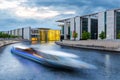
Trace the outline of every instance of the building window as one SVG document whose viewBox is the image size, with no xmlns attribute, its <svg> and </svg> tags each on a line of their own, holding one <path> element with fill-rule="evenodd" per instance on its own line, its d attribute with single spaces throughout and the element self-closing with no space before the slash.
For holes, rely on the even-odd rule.
<svg viewBox="0 0 120 80">
<path fill-rule="evenodd" d="M 64 26 L 62 26 L 62 34 L 64 34 Z"/>
<path fill-rule="evenodd" d="M 84 31 L 88 32 L 88 18 L 82 18 L 82 34 Z"/>
<path fill-rule="evenodd" d="M 91 39 L 97 39 L 98 35 L 98 20 L 96 19 L 91 19 Z"/>
<path fill-rule="evenodd" d="M 76 22 L 74 17 L 74 31 L 76 31 Z"/>
<path fill-rule="evenodd" d="M 106 36 L 106 31 L 107 27 L 106 29 L 107 25 L 107 12 L 105 12 L 104 15 L 104 25 L 105 34 Z"/>
<path fill-rule="evenodd" d="M 118 36 L 117 38 L 119 31 L 120 33 L 120 12 L 116 12 L 116 39 L 118 39 Z"/>
</svg>

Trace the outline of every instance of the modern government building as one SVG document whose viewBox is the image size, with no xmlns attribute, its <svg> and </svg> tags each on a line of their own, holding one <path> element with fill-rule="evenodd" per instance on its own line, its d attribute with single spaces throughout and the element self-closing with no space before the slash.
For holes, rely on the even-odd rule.
<svg viewBox="0 0 120 80">
<path fill-rule="evenodd" d="M 78 38 L 77 36 L 76 40 L 80 40 L 82 39 L 82 35 L 83 31 L 86 31 L 90 33 L 91 35 L 91 39 L 100 39 L 99 36 L 99 34 L 103 31 L 105 32 L 106 38 L 107 39 L 117 39 L 117 36 L 120 31 L 120 9 L 112 9 L 114 10 L 109 10 L 102 12 L 95 13 L 81 16 L 78 16 L 74 17 L 61 20 L 56 21 L 63 24 L 58 25 L 61 26 L 62 30 L 61 28 L 61 35 L 64 35 L 64 39 L 68 39 L 73 40 L 72 35 L 72 34 L 74 30 L 77 34 L 78 32 Z M 69 35 L 71 37 L 66 37 Z"/>
<path fill-rule="evenodd" d="M 20 28 L 12 30 L 6 31 L 1 31 L 4 33 L 11 35 L 18 36 L 20 38 L 32 41 L 56 41 L 60 40 L 60 30 L 58 30 L 47 28 L 38 28 L 24 27 L 25 28 Z"/>
</svg>

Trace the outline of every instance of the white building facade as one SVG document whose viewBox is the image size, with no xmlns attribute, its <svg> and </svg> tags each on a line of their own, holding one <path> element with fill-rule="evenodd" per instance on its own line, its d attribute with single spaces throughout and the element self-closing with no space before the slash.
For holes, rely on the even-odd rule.
<svg viewBox="0 0 120 80">
<path fill-rule="evenodd" d="M 64 39 L 68 39 L 73 40 L 73 37 L 72 37 L 74 30 L 77 34 L 78 32 L 78 36 L 76 40 L 81 40 L 82 38 L 82 33 L 85 31 L 89 32 L 91 35 L 91 39 L 100 39 L 99 36 L 99 35 L 102 31 L 105 32 L 106 38 L 107 39 L 118 39 L 118 35 L 120 32 L 120 9 L 115 9 L 113 10 L 109 10 L 102 12 L 91 14 L 88 15 L 78 16 L 71 18 L 67 19 L 59 20 L 56 22 L 60 22 L 64 23 L 62 27 L 62 30 L 65 30 L 60 32 L 65 32 L 60 34 L 64 35 Z M 67 36 L 70 35 L 70 38 Z"/>
<path fill-rule="evenodd" d="M 24 39 L 31 40 L 31 27 L 27 27 L 23 28 L 20 28 L 8 31 L 2 31 L 7 34 L 16 36 L 20 37 Z"/>
</svg>

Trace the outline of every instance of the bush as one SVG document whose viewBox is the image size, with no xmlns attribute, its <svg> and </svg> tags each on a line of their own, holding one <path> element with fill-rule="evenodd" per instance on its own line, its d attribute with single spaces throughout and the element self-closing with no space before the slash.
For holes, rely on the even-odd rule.
<svg viewBox="0 0 120 80">
<path fill-rule="evenodd" d="M 99 34 L 99 38 L 103 40 L 104 39 L 106 38 L 106 35 L 104 31 L 103 31 Z"/>
<path fill-rule="evenodd" d="M 77 34 L 74 30 L 73 33 L 72 37 L 74 38 L 75 41 L 78 36 L 78 32 Z"/>
<path fill-rule="evenodd" d="M 85 40 L 90 39 L 91 36 L 89 32 L 83 31 L 82 35 L 82 39 Z"/>
<path fill-rule="evenodd" d="M 1 32 L 0 33 L 0 38 L 17 38 L 18 36 L 11 35 Z"/>
<path fill-rule="evenodd" d="M 119 33 L 117 35 L 117 39 L 120 39 L 120 30 Z"/>
</svg>

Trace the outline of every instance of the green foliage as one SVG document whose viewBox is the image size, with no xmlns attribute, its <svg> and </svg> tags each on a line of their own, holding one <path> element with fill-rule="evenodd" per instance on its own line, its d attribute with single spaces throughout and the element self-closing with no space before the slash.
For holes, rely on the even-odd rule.
<svg viewBox="0 0 120 80">
<path fill-rule="evenodd" d="M 104 31 L 102 31 L 99 35 L 100 39 L 105 39 L 106 37 L 106 35 Z"/>
<path fill-rule="evenodd" d="M 17 36 L 11 35 L 1 32 L 0 33 L 0 38 L 17 38 Z"/>
<path fill-rule="evenodd" d="M 89 32 L 83 31 L 82 35 L 82 39 L 85 40 L 90 39 L 91 36 Z"/>
<path fill-rule="evenodd" d="M 120 30 L 119 33 L 117 35 L 117 39 L 120 39 Z"/>
<path fill-rule="evenodd" d="M 74 30 L 73 33 L 73 35 L 72 35 L 74 39 L 75 40 L 78 36 L 78 32 L 77 34 Z"/>
</svg>

